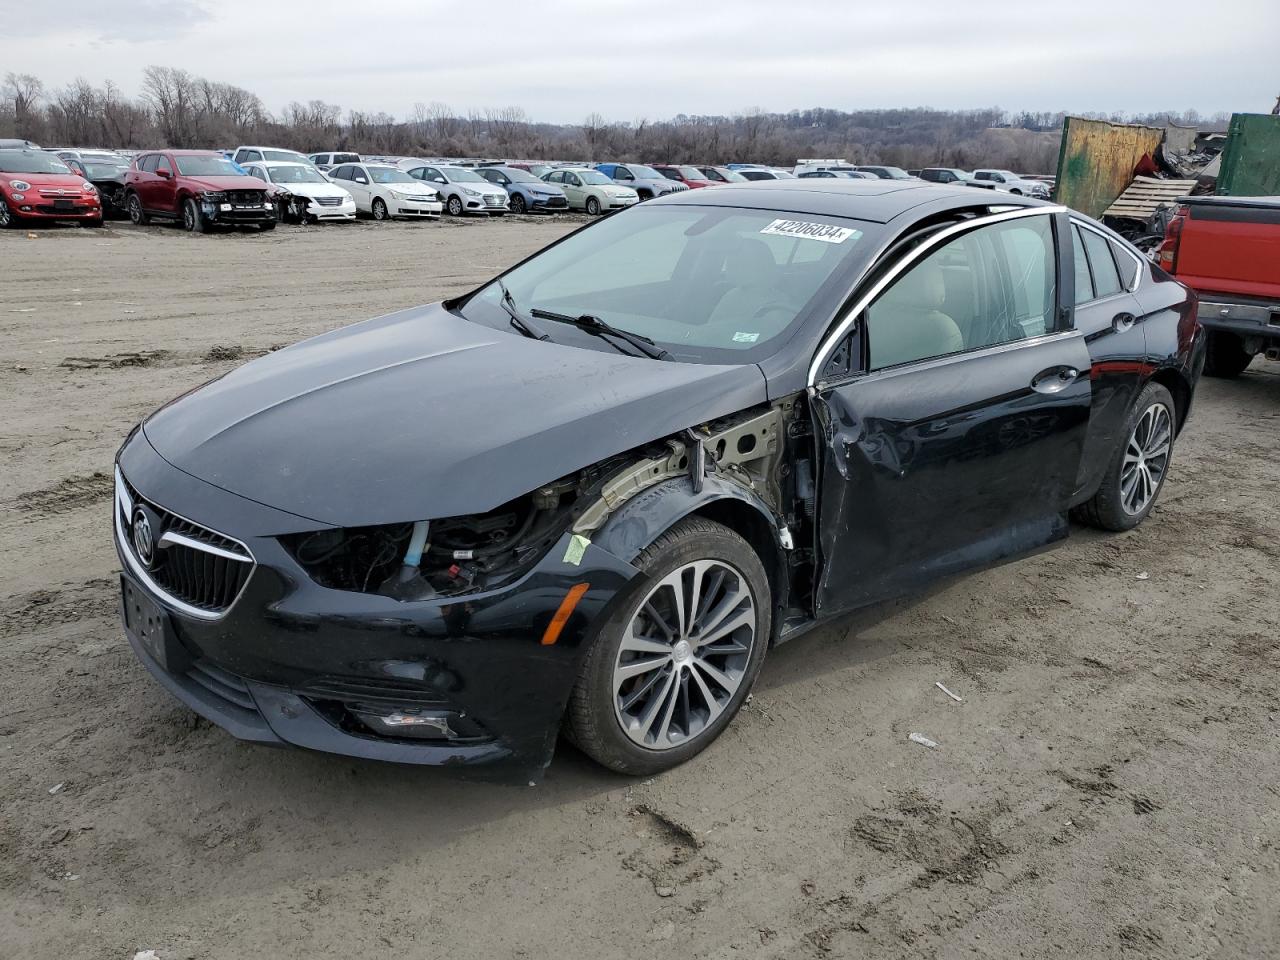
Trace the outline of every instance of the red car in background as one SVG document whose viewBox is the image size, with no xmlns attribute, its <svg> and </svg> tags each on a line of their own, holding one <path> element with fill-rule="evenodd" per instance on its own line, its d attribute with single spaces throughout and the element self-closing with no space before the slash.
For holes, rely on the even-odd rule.
<svg viewBox="0 0 1280 960">
<path fill-rule="evenodd" d="M 263 231 L 273 230 L 277 222 L 276 206 L 269 193 L 270 185 L 259 178 L 247 175 L 239 166 L 216 151 L 194 150 L 165 150 L 138 155 L 125 177 L 125 202 L 131 221 L 144 226 L 153 218 L 179 220 L 189 232 L 209 232 L 215 225 L 256 226 Z"/>
<path fill-rule="evenodd" d="M 25 221 L 76 220 L 90 227 L 102 227 L 103 219 L 101 201 L 96 187 L 81 176 L 73 173 L 56 155 L 37 149 L 0 149 L 0 228 L 19 226 Z"/>
<path fill-rule="evenodd" d="M 690 165 L 656 164 L 651 166 L 669 179 L 682 183 L 691 188 L 699 188 L 715 185 L 718 181 L 710 179 L 698 168 Z"/>
</svg>

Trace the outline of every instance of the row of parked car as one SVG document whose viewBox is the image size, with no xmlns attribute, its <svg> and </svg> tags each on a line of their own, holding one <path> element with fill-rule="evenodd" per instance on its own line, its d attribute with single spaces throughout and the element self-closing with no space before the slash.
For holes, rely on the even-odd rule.
<svg viewBox="0 0 1280 960">
<path fill-rule="evenodd" d="M 411 157 L 366 156 L 334 151 L 306 155 L 282 148 L 249 145 L 226 151 L 172 150 L 139 151 L 129 155 L 111 151 L 0 144 L 0 171 L 28 179 L 0 179 L 0 226 L 28 218 L 77 219 L 96 226 L 105 218 L 126 217 L 141 225 L 156 219 L 180 221 L 187 230 L 207 231 L 218 225 L 252 226 L 269 231 L 281 220 L 301 222 L 350 221 L 363 214 L 377 220 L 435 218 L 446 212 L 453 216 L 577 210 L 599 216 L 664 194 L 739 182 L 799 178 L 925 179 L 941 183 L 962 182 L 1032 196 L 1048 196 L 1047 185 L 1000 170 L 963 171 L 945 167 L 909 172 L 890 166 L 854 166 L 841 161 L 801 161 L 792 172 L 759 164 L 698 165 L 422 159 Z"/>
</svg>

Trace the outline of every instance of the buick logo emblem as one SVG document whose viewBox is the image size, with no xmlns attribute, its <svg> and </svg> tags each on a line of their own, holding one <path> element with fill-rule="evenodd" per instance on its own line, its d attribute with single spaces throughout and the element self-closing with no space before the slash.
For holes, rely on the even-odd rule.
<svg viewBox="0 0 1280 960">
<path fill-rule="evenodd" d="M 132 540 L 135 551 L 139 559 L 145 566 L 150 567 L 154 559 L 155 545 L 155 539 L 150 520 L 141 507 L 134 510 L 132 521 Z"/>
</svg>

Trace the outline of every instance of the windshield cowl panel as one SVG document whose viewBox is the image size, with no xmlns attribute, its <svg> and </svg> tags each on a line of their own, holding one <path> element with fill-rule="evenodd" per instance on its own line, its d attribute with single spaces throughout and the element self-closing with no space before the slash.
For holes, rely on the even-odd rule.
<svg viewBox="0 0 1280 960">
<path fill-rule="evenodd" d="M 676 361 L 715 364 L 753 363 L 778 351 L 812 315 L 831 315 L 871 246 L 862 242 L 865 234 L 879 225 L 844 218 L 743 208 L 685 204 L 636 207 L 577 232 L 502 276 L 512 300 L 504 307 L 502 285 L 494 281 L 468 297 L 459 310 L 465 318 L 515 335 L 508 306 L 525 319 L 537 311 L 577 318 L 588 316 L 635 337 L 646 338 Z M 566 323 L 542 323 L 555 341 L 596 349 L 611 349 L 600 336 Z"/>
</svg>

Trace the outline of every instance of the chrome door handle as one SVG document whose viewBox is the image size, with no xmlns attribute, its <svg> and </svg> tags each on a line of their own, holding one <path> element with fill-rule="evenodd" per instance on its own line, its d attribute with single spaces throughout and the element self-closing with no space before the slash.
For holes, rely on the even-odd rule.
<svg viewBox="0 0 1280 960">
<path fill-rule="evenodd" d="M 1035 376 L 1031 382 L 1032 389 L 1038 392 L 1046 394 L 1053 394 L 1064 390 L 1080 376 L 1080 371 L 1076 368 L 1067 366 L 1050 367 Z"/>
</svg>

